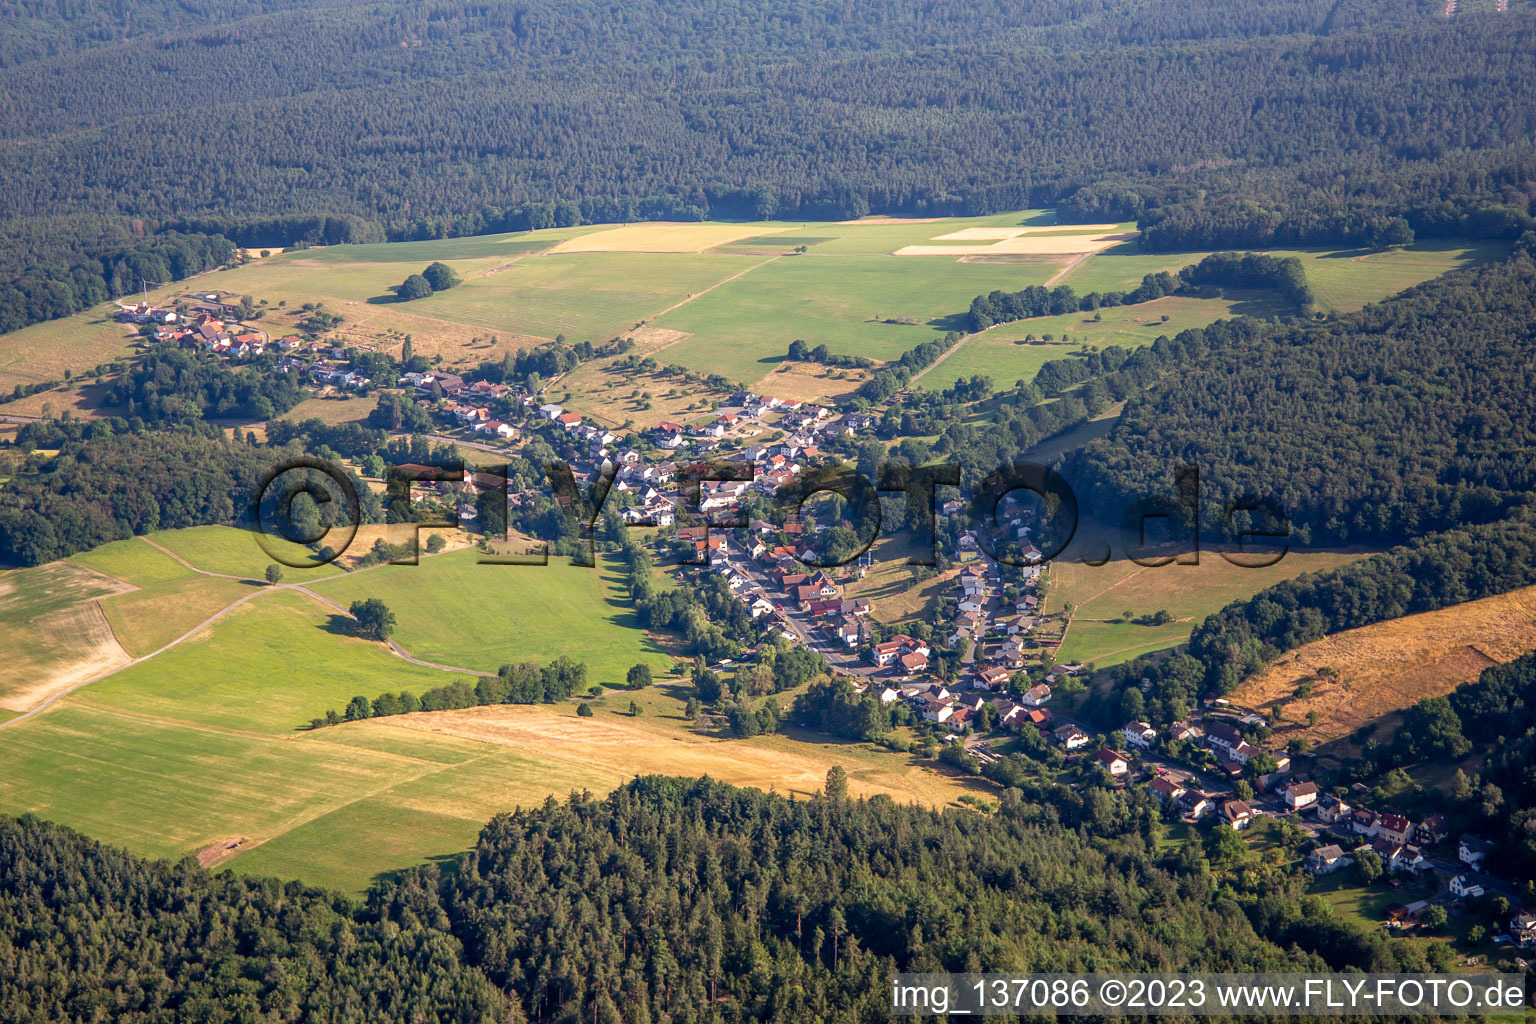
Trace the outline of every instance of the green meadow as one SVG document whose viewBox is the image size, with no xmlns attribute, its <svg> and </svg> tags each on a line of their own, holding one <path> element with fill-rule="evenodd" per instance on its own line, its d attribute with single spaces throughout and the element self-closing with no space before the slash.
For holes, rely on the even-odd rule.
<svg viewBox="0 0 1536 1024">
<path fill-rule="evenodd" d="M 1086 344 L 1096 348 L 1111 345 L 1133 348 L 1221 319 L 1242 316 L 1265 318 L 1293 315 L 1295 311 L 1270 293 L 1233 291 L 1218 299 L 1171 296 L 1145 303 L 1003 324 L 971 339 L 919 382 L 924 387 L 941 390 L 960 378 L 980 374 L 992 377 L 998 388 L 1031 378 L 1044 362 L 1061 357 Z M 1457 268 L 1504 257 L 1509 248 L 1506 244 L 1433 241 L 1373 254 L 1362 250 L 1308 249 L 1269 250 L 1277 255 L 1300 257 L 1321 307 L 1339 313 L 1351 312 Z M 1129 243 L 1086 258 L 1059 280 L 1079 293 L 1134 289 L 1146 274 L 1176 270 L 1202 259 L 1210 253 L 1143 254 Z M 1040 343 L 1049 334 L 1053 342 Z"/>
<path fill-rule="evenodd" d="M 616 564 L 600 559 L 598 568 L 574 567 L 554 557 L 547 566 L 479 565 L 479 552 L 467 550 L 422 559 L 418 565 L 388 566 L 315 585 L 312 590 L 342 605 L 374 596 L 386 602 L 400 623 L 394 637 L 417 658 L 492 673 L 508 662 L 529 660 L 545 663 L 562 655 L 587 663 L 591 682 L 619 683 L 632 665 L 643 662 L 660 671 L 672 661 L 645 633 L 623 594 L 621 574 Z"/>
<path fill-rule="evenodd" d="M 290 733 L 331 709 L 342 711 L 350 697 L 405 689 L 417 693 L 461 677 L 409 664 L 377 643 L 351 637 L 344 617 L 301 593 L 277 591 L 243 604 L 212 628 L 149 661 L 130 667 L 80 692 L 79 702 L 141 714 L 177 718 L 210 726 L 259 733 Z"/>
</svg>

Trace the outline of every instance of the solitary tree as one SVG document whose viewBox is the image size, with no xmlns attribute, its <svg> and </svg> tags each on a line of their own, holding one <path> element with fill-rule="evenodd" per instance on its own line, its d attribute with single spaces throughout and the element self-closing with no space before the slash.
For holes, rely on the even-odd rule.
<svg viewBox="0 0 1536 1024">
<path fill-rule="evenodd" d="M 633 666 L 627 672 L 627 682 L 629 687 L 638 689 L 649 686 L 653 682 L 652 672 L 648 664 L 641 663 Z"/>
<path fill-rule="evenodd" d="M 368 638 L 382 641 L 387 640 L 396 625 L 395 616 L 383 601 L 377 598 L 355 601 L 348 610 L 356 621 L 356 628 L 359 635 Z"/>
<path fill-rule="evenodd" d="M 428 282 L 433 292 L 446 290 L 460 283 L 459 279 L 448 266 L 440 262 L 435 262 L 426 267 L 421 276 Z"/>
<path fill-rule="evenodd" d="M 828 797 L 839 800 L 846 799 L 848 795 L 848 785 L 846 772 L 841 765 L 835 765 L 827 772 L 825 789 Z"/>
<path fill-rule="evenodd" d="M 593 717 L 594 713 L 592 706 L 588 703 L 583 703 L 578 706 L 577 711 L 578 716 L 583 717 Z"/>
<path fill-rule="evenodd" d="M 267 566 L 265 572 L 265 579 L 270 584 L 276 584 L 280 582 L 282 578 L 282 571 L 280 566 L 274 563 Z"/>
<path fill-rule="evenodd" d="M 431 285 L 425 277 L 419 274 L 412 274 L 406 278 L 403 283 L 395 287 L 397 294 L 401 300 L 408 301 L 426 297 L 432 294 L 433 290 Z"/>
<path fill-rule="evenodd" d="M 633 717 L 640 717 L 643 713 L 643 707 L 632 699 L 629 704 L 629 714 Z"/>
</svg>

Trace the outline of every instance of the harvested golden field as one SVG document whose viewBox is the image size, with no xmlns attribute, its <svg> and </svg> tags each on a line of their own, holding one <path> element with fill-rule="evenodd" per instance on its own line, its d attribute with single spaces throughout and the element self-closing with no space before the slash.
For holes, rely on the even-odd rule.
<svg viewBox="0 0 1536 1024">
<path fill-rule="evenodd" d="M 0 394 L 9 395 L 16 385 L 63 379 L 66 369 L 77 376 L 98 366 L 130 355 L 137 340 L 136 334 L 126 326 L 109 319 L 116 304 L 104 304 L 84 313 L 23 328 L 0 336 Z"/>
<path fill-rule="evenodd" d="M 782 231 L 788 228 L 769 228 L 759 224 L 739 224 L 712 222 L 687 223 L 665 222 L 631 224 L 594 232 L 560 242 L 549 251 L 553 253 L 591 252 L 668 253 L 694 253 L 742 239 Z"/>
<path fill-rule="evenodd" d="M 875 561 L 864 578 L 856 580 L 844 588 L 845 598 L 869 600 L 875 618 L 887 623 L 898 623 L 920 618 L 932 621 L 938 598 L 960 572 L 959 566 L 920 582 L 916 576 L 926 567 L 907 565 L 909 557 L 927 557 L 907 531 L 896 534 L 883 534 L 871 547 L 870 552 Z"/>
<path fill-rule="evenodd" d="M 947 217 L 926 217 L 920 218 L 883 215 L 873 215 L 835 222 L 842 225 L 898 225 L 936 223 L 951 219 Z"/>
<path fill-rule="evenodd" d="M 1508 662 L 1536 647 L 1536 586 L 1493 597 L 1334 634 L 1289 653 L 1229 696 L 1235 704 L 1266 709 L 1280 701 L 1290 726 L 1277 729 L 1269 743 L 1277 747 L 1300 735 L 1321 743 L 1347 736 L 1361 725 L 1411 705 L 1424 698 L 1442 695 L 1475 678 L 1487 667 Z M 1313 710 L 1319 715 L 1315 727 L 1302 724 Z M 1296 697 L 1297 689 L 1310 684 L 1310 696 Z"/>
<path fill-rule="evenodd" d="M 541 760 L 594 776 L 594 782 L 617 785 L 637 774 L 707 776 L 733 784 L 806 796 L 822 791 L 829 768 L 841 763 L 848 772 L 851 791 L 857 795 L 885 794 L 900 802 L 945 806 L 959 793 L 955 779 L 904 756 L 851 744 L 806 743 L 780 736 L 765 736 L 749 742 L 696 735 L 650 715 L 637 718 L 605 711 L 588 720 L 575 716 L 573 707 L 552 708 L 518 705 L 502 705 L 430 714 L 396 716 L 387 725 L 522 751 L 538 751 Z M 467 812 L 484 813 L 478 801 Z M 626 693 L 609 700 L 628 701 Z"/>
<path fill-rule="evenodd" d="M 1199 622 L 1232 601 L 1244 599 L 1274 584 L 1306 572 L 1325 571 L 1364 555 L 1360 552 L 1291 552 L 1271 567 L 1251 568 L 1234 565 L 1214 552 L 1204 552 L 1198 565 L 1173 564 L 1146 568 L 1123 558 L 1095 567 L 1068 558 L 1052 562 L 1045 593 L 1044 609 L 1056 613 L 1071 605 L 1071 620 L 1059 656 L 1063 662 L 1091 662 L 1100 668 L 1126 661 L 1136 656 L 1183 643 Z M 1134 620 L 1166 610 L 1171 620 L 1158 626 Z"/>
<path fill-rule="evenodd" d="M 0 405 L 0 414 L 46 418 L 62 417 L 66 414 L 76 419 L 88 419 L 100 416 L 120 415 L 122 411 L 104 405 L 103 401 L 108 385 L 97 386 L 93 383 L 81 384 L 78 379 L 73 383 L 50 390 L 40 392 Z"/>
<path fill-rule="evenodd" d="M 627 423 L 642 429 L 670 420 L 681 423 L 711 412 L 714 402 L 726 398 L 727 392 L 688 381 L 662 370 L 647 372 L 624 368 L 617 359 L 584 362 L 545 392 L 565 408 L 615 429 Z"/>
<path fill-rule="evenodd" d="M 334 392 L 326 397 L 314 397 L 300 403 L 278 418 L 294 422 L 317 419 L 328 425 L 365 421 L 377 404 L 377 397 L 358 397 Z"/>
<path fill-rule="evenodd" d="M 1036 234 L 1066 235 L 1071 234 L 1102 234 L 1119 230 L 1119 224 L 1101 224 L 1093 225 L 1083 224 L 1079 225 L 1045 226 L 981 227 L 967 228 L 937 236 L 933 241 L 998 241 Z"/>
</svg>

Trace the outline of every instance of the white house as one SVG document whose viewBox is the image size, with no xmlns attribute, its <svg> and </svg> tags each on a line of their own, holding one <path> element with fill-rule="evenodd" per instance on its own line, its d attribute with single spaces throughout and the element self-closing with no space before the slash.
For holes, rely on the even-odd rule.
<svg viewBox="0 0 1536 1024">
<path fill-rule="evenodd" d="M 1127 743 L 1144 749 L 1149 748 L 1156 739 L 1157 731 L 1146 722 L 1138 721 L 1133 721 L 1128 723 L 1121 729 Z"/>
<path fill-rule="evenodd" d="M 1293 785 L 1287 788 L 1284 793 L 1284 799 L 1287 806 L 1293 810 L 1299 810 L 1316 803 L 1318 796 L 1318 788 L 1315 783 L 1307 782 Z"/>
<path fill-rule="evenodd" d="M 1469 879 L 1468 875 L 1460 874 L 1452 878 L 1449 883 L 1449 891 L 1454 895 L 1462 899 L 1481 897 L 1485 891 L 1483 886 Z"/>
<path fill-rule="evenodd" d="M 1250 805 L 1243 801 L 1233 800 L 1225 803 L 1222 807 L 1222 816 L 1226 823 L 1236 830 L 1245 830 L 1253 820 L 1254 814 Z"/>
<path fill-rule="evenodd" d="M 1109 748 L 1104 748 L 1097 754 L 1097 761 L 1112 777 L 1118 778 L 1126 774 L 1129 770 L 1129 761 L 1125 756 Z"/>
<path fill-rule="evenodd" d="M 1462 836 L 1458 848 L 1458 857 L 1460 861 L 1475 869 L 1481 869 L 1486 854 L 1490 844 L 1485 840 L 1472 836 Z"/>
</svg>

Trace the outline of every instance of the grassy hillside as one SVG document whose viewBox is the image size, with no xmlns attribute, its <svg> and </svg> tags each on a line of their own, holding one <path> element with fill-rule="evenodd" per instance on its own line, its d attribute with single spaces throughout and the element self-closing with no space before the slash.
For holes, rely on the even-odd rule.
<svg viewBox="0 0 1536 1024">
<path fill-rule="evenodd" d="M 620 589 L 621 577 L 617 566 L 604 560 L 597 568 L 578 568 L 554 558 L 548 566 L 477 565 L 478 552 L 468 550 L 424 559 L 416 566 L 390 566 L 313 586 L 314 591 L 344 606 L 373 596 L 384 601 L 398 617 L 397 639 L 420 659 L 493 673 L 504 663 L 525 660 L 548 662 L 561 655 L 587 663 L 591 682 L 620 683 L 631 666 L 642 661 L 662 670 L 672 659 L 644 634 Z"/>
<path fill-rule="evenodd" d="M 1463 683 L 1474 681 L 1485 668 L 1510 661 L 1536 648 L 1536 587 L 1516 591 L 1333 634 L 1287 653 L 1263 672 L 1247 680 L 1229 696 L 1235 703 L 1267 710 L 1277 704 L 1283 704 L 1288 725 L 1277 728 L 1270 742 L 1279 747 L 1299 736 L 1321 743 L 1342 739 L 1362 725 L 1405 708 L 1424 698 L 1444 695 Z M 1309 713 L 1317 713 L 1316 725 L 1306 724 Z"/>
<path fill-rule="evenodd" d="M 739 741 L 692 733 L 682 714 L 683 692 L 668 686 L 605 698 L 595 718 L 577 718 L 574 705 L 486 708 L 372 720 L 315 731 L 296 731 L 298 724 L 359 692 L 426 688 L 455 678 L 452 674 L 413 667 L 377 645 L 337 635 L 333 612 L 293 591 L 269 593 L 237 610 L 187 644 L 78 692 L 45 713 L 6 729 L 0 743 L 0 812 L 38 814 L 145 854 L 175 857 L 233 839 L 244 839 L 231 866 L 358 890 L 383 871 L 465 849 L 490 814 L 584 788 L 603 792 L 638 773 L 666 771 L 806 794 L 818 789 L 832 763 L 847 767 L 855 791 L 942 806 L 964 791 L 960 783 L 902 756 L 860 745 L 807 743 L 781 736 Z M 495 633 L 498 656 L 532 657 L 504 624 Z M 460 623 L 461 654 L 476 642 L 476 628 Z M 581 569 L 486 570 L 548 572 L 578 579 Z M 638 719 L 623 711 L 636 698 L 646 710 Z M 555 584 L 530 589 L 547 597 Z M 443 578 L 465 580 L 461 567 Z"/>
</svg>

